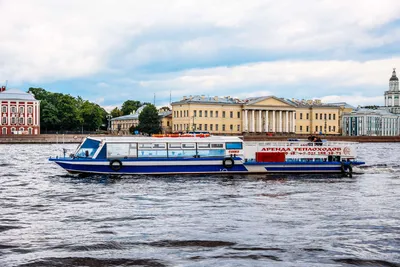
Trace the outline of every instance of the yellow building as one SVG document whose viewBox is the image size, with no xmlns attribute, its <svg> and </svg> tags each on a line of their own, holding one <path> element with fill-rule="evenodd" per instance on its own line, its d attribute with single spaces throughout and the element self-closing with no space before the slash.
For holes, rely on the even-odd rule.
<svg viewBox="0 0 400 267">
<path fill-rule="evenodd" d="M 341 126 L 341 122 L 344 112 L 352 111 L 352 107 L 345 103 L 333 103 L 325 104 L 318 100 L 304 100 L 300 101 L 296 100 L 291 100 L 297 105 L 296 112 L 296 134 L 313 134 L 334 135 L 338 135 L 342 133 Z"/>
<path fill-rule="evenodd" d="M 242 134 L 242 117 L 241 113 L 242 109 L 240 100 L 227 97 L 222 98 L 218 97 L 194 96 L 185 97 L 180 101 L 172 103 L 172 127 L 173 132 L 194 132 L 192 131 L 209 132 L 215 134 Z"/>
</svg>

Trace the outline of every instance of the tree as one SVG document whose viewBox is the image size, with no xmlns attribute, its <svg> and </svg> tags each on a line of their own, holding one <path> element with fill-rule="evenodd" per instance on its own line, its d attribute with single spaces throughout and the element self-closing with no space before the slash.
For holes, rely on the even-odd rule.
<svg viewBox="0 0 400 267">
<path fill-rule="evenodd" d="M 116 107 L 110 112 L 112 113 L 110 113 L 113 118 L 122 116 L 123 114 L 123 112 L 117 107 Z"/>
<path fill-rule="evenodd" d="M 137 130 L 140 132 L 147 134 L 156 134 L 161 132 L 161 128 L 160 119 L 158 113 L 158 112 L 155 106 L 151 104 L 148 104 L 142 111 L 139 116 L 139 125 L 132 131 Z"/>
<path fill-rule="evenodd" d="M 142 106 L 142 103 L 140 101 L 128 100 L 122 104 L 121 112 L 122 110 L 123 115 L 128 115 L 132 113 L 132 112 L 137 110 L 138 108 Z"/>
</svg>

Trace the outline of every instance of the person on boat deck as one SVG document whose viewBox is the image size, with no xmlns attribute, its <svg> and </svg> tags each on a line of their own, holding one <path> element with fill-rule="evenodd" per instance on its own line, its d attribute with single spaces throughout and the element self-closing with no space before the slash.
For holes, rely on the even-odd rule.
<svg viewBox="0 0 400 267">
<path fill-rule="evenodd" d="M 322 146 L 322 142 L 321 138 L 317 137 L 314 137 L 313 143 L 314 141 L 316 146 L 317 145 Z"/>
</svg>

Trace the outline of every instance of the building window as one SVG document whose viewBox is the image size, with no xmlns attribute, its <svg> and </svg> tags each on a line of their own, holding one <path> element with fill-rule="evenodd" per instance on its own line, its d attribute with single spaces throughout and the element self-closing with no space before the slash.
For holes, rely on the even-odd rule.
<svg viewBox="0 0 400 267">
<path fill-rule="evenodd" d="M 309 126 L 306 126 L 306 131 L 308 134 L 309 130 Z"/>
<path fill-rule="evenodd" d="M 205 111 L 204 114 L 205 112 L 204 117 L 208 117 L 208 111 L 206 109 Z"/>
<path fill-rule="evenodd" d="M 11 124 L 15 124 L 16 123 L 16 119 L 17 118 L 13 117 L 11 119 Z"/>
<path fill-rule="evenodd" d="M 309 113 L 306 113 L 306 119 L 309 120 Z"/>
<path fill-rule="evenodd" d="M 204 130 L 207 131 L 208 129 L 207 124 L 204 124 Z"/>
<path fill-rule="evenodd" d="M 233 125 L 231 123 L 230 128 L 230 130 L 233 131 Z"/>
<path fill-rule="evenodd" d="M 16 113 L 16 108 L 17 107 L 13 106 L 11 108 L 11 113 Z"/>
<path fill-rule="evenodd" d="M 237 131 L 240 132 L 240 125 L 237 125 Z"/>
<path fill-rule="evenodd" d="M 230 111 L 230 118 L 233 118 L 233 111 Z"/>
<path fill-rule="evenodd" d="M 322 120 L 322 113 L 320 113 L 320 120 Z"/>
<path fill-rule="evenodd" d="M 333 120 L 336 120 L 336 114 L 333 114 Z"/>
<path fill-rule="evenodd" d="M 322 126 L 320 126 L 320 132 L 322 132 Z"/>
<path fill-rule="evenodd" d="M 303 118 L 303 114 L 301 113 L 300 113 L 300 120 L 304 119 Z"/>
<path fill-rule="evenodd" d="M 170 126 L 170 122 L 168 120 L 167 122 L 167 126 L 169 127 Z M 30 119 L 32 118 L 28 118 L 28 122 L 29 124 L 29 119 Z"/>
<path fill-rule="evenodd" d="M 217 124 L 215 124 L 215 130 L 218 131 L 219 129 L 219 125 Z"/>
<path fill-rule="evenodd" d="M 222 118 L 225 118 L 225 111 L 222 111 Z"/>
<path fill-rule="evenodd" d="M 11 129 L 11 133 L 14 133 L 16 130 L 16 128 L 12 127 Z"/>
<path fill-rule="evenodd" d="M 324 116 L 324 120 L 327 120 L 327 114 L 325 112 Z"/>
<path fill-rule="evenodd" d="M 198 128 L 201 132 L 202 128 L 202 124 L 198 124 Z"/>
<path fill-rule="evenodd" d="M 7 106 L 2 106 L 2 112 L 5 113 L 7 112 Z"/>
<path fill-rule="evenodd" d="M 219 112 L 217 110 L 215 113 L 215 117 L 218 118 L 219 114 Z"/>
<path fill-rule="evenodd" d="M 335 126 L 333 126 L 333 130 L 335 133 L 336 129 L 335 131 Z"/>
<path fill-rule="evenodd" d="M 202 110 L 199 110 L 199 117 L 202 117 Z"/>
<path fill-rule="evenodd" d="M 7 134 L 7 128 L 2 128 L 2 134 L 5 134 L 3 135 Z"/>
<path fill-rule="evenodd" d="M 2 120 L 2 124 L 6 124 L 7 122 L 7 117 L 3 117 Z"/>
<path fill-rule="evenodd" d="M 210 117 L 213 117 L 213 111 L 210 111 Z"/>
<path fill-rule="evenodd" d="M 318 132 L 318 126 L 315 126 L 315 131 Z"/>
<path fill-rule="evenodd" d="M 302 132 L 302 126 L 300 126 L 300 132 Z"/>
<path fill-rule="evenodd" d="M 328 119 L 331 120 L 331 114 L 329 114 Z"/>
<path fill-rule="evenodd" d="M 22 117 L 19 118 L 19 123 L 22 124 L 24 123 L 24 118 Z"/>
<path fill-rule="evenodd" d="M 314 114 L 316 115 L 315 118 L 317 121 L 318 119 L 318 113 Z"/>
<path fill-rule="evenodd" d="M 241 111 L 237 112 L 237 118 L 240 118 L 240 112 Z"/>
<path fill-rule="evenodd" d="M 28 134 L 31 135 L 32 133 L 32 128 L 28 128 Z"/>
<path fill-rule="evenodd" d="M 331 126 L 329 126 L 328 130 L 329 128 L 329 132 L 331 132 Z"/>
<path fill-rule="evenodd" d="M 213 124 L 210 124 L 210 131 L 213 131 Z"/>
<path fill-rule="evenodd" d="M 223 124 L 222 127 L 222 131 L 225 131 L 225 124 Z"/>
<path fill-rule="evenodd" d="M 193 116 L 196 117 L 197 115 L 197 113 L 195 109 L 193 112 Z"/>
<path fill-rule="evenodd" d="M 180 117 L 182 117 L 182 111 L 180 111 Z"/>
<path fill-rule="evenodd" d="M 33 108 L 30 106 L 28 106 L 28 113 L 31 114 L 32 114 Z"/>
</svg>

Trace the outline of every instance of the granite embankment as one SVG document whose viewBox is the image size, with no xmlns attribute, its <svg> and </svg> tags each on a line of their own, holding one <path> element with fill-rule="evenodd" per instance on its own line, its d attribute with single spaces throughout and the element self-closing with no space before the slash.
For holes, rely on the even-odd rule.
<svg viewBox="0 0 400 267">
<path fill-rule="evenodd" d="M 12 135 L 0 136 L 0 144 L 23 144 L 30 143 L 28 144 L 55 143 L 53 144 L 62 143 L 79 143 L 88 135 L 70 134 L 44 134 L 35 136 L 29 135 Z M 330 141 L 341 141 L 364 142 L 400 142 L 400 136 L 357 136 L 325 136 L 321 139 L 326 139 Z M 292 138 L 305 139 L 308 137 L 304 135 L 273 136 L 268 136 L 260 135 L 252 136 L 248 135 L 243 138 L 249 141 L 283 141 Z M 108 136 L 106 135 L 95 135 L 98 136 Z"/>
</svg>

